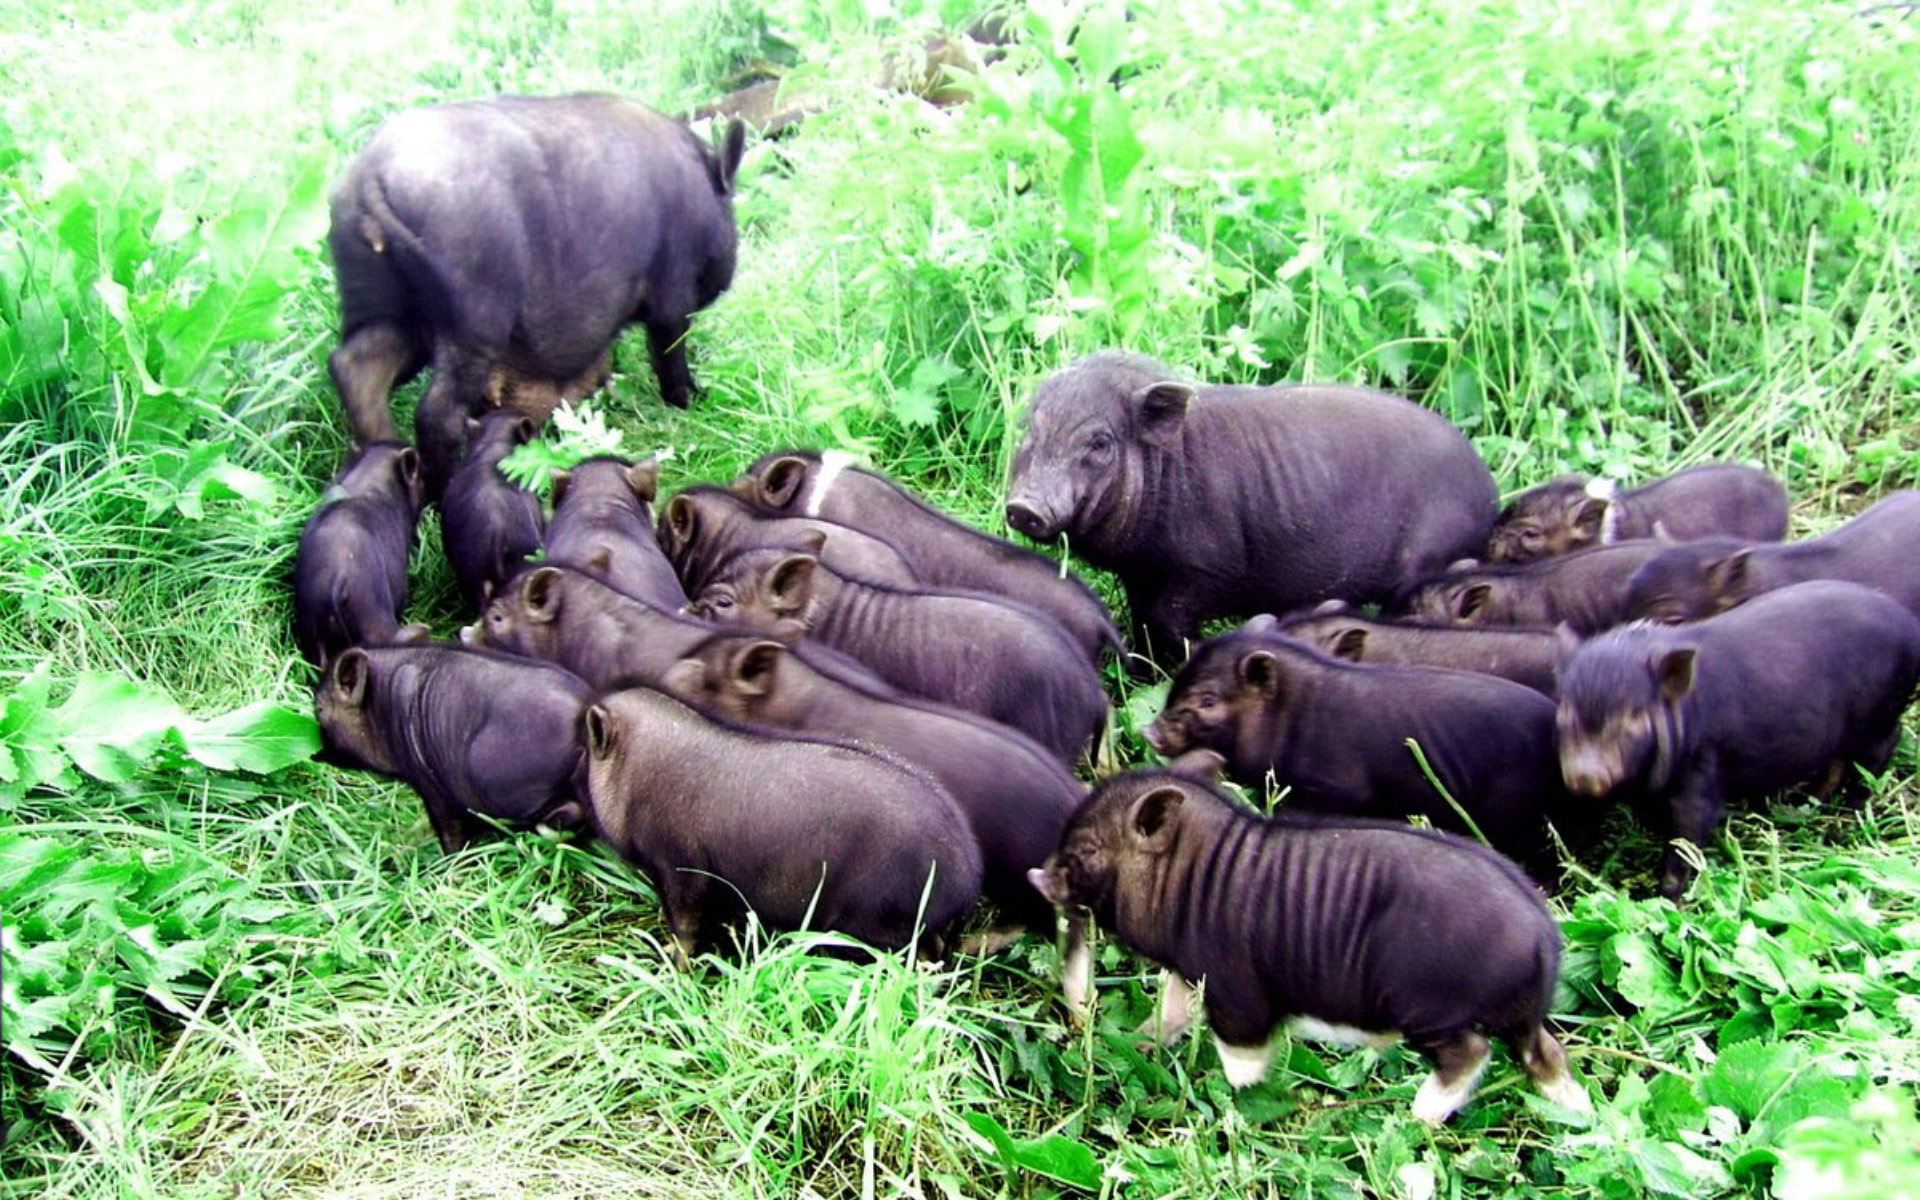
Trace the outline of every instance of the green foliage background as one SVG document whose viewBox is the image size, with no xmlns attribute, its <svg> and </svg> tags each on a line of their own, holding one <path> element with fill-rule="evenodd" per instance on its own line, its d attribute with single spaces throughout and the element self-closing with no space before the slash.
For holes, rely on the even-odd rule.
<svg viewBox="0 0 1920 1200">
<path fill-rule="evenodd" d="M 782 142 L 754 145 L 741 181 L 742 273 L 692 336 L 704 400 L 668 414 L 632 342 L 600 411 L 635 450 L 662 452 L 665 487 L 726 476 L 778 444 L 844 445 L 990 529 L 1022 402 L 1040 375 L 1100 346 L 1139 348 L 1213 380 L 1352 379 L 1406 390 L 1466 427 L 1510 489 L 1568 468 L 1638 477 L 1712 457 L 1757 459 L 1787 477 L 1808 533 L 1917 478 L 1920 351 L 1913 285 L 1920 244 L 1920 23 L 1901 6 L 1616 0 L 1039 3 L 1013 14 L 1016 42 L 950 111 L 880 85 L 932 33 L 975 15 L 964 0 L 425 0 L 419 3 L 79 0 L 0 12 L 0 780 L 0 945 L 5 1055 L 1 1192 L 37 1196 L 1105 1195 L 1899 1197 L 1920 1194 L 1920 885 L 1911 745 L 1858 813 L 1789 801 L 1734 820 L 1685 908 L 1644 899 L 1652 845 L 1630 822 L 1564 895 L 1566 1039 L 1600 1109 L 1591 1126 L 1559 1124 L 1502 1059 L 1463 1118 L 1430 1134 L 1405 1113 L 1421 1070 L 1411 1055 L 1288 1047 L 1273 1082 L 1233 1095 L 1204 1040 L 1142 1056 L 1127 1033 L 1151 1004 L 1144 965 L 1106 945 L 1098 1020 L 1070 1029 L 1047 988 L 1057 955 L 1031 938 L 1006 956 L 927 968 L 817 960 L 787 938 L 687 977 L 666 967 L 651 893 L 610 857 L 523 833 L 444 860 L 405 789 L 309 764 L 308 674 L 287 637 L 286 577 L 297 532 L 345 447 L 324 367 L 335 311 L 320 241 L 327 181 L 387 112 L 503 90 L 613 89 L 682 112 L 768 63 L 824 110 Z M 415 571 L 415 614 L 445 634 L 463 619 L 429 519 Z M 1112 680 L 1129 731 L 1157 696 Z"/>
</svg>

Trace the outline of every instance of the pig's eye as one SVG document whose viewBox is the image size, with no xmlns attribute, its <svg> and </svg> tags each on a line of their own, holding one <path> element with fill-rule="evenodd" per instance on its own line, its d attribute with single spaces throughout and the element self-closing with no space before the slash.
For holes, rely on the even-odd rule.
<svg viewBox="0 0 1920 1200">
<path fill-rule="evenodd" d="M 716 611 L 724 611 L 731 610 L 734 606 L 734 600 L 729 596 L 722 594 L 716 594 L 708 599 L 709 606 Z"/>
<path fill-rule="evenodd" d="M 1219 699 L 1215 694 L 1207 693 L 1200 696 L 1196 706 L 1203 711 L 1211 711 L 1219 707 Z"/>
<path fill-rule="evenodd" d="M 1089 439 L 1086 445 L 1086 457 L 1091 460 L 1105 457 L 1113 449 L 1114 443 L 1113 439 L 1107 432 L 1097 432 Z"/>
</svg>

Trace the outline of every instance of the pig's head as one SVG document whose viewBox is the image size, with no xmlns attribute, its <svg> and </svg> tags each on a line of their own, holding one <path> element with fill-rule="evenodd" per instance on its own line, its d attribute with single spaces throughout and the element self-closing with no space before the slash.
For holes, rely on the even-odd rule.
<svg viewBox="0 0 1920 1200">
<path fill-rule="evenodd" d="M 355 648 L 346 650 L 332 662 L 316 692 L 316 713 L 323 741 L 323 761 L 395 775 L 398 769 L 385 735 L 373 717 L 371 699 L 377 693 L 373 683 L 374 662 L 366 650 Z"/>
<path fill-rule="evenodd" d="M 663 553 L 690 586 L 698 586 L 704 581 L 690 576 L 688 572 L 695 564 L 710 563 L 714 557 L 725 555 L 729 527 L 742 517 L 746 502 L 729 490 L 698 484 L 681 491 L 662 508 L 656 530 L 656 539 Z"/>
<path fill-rule="evenodd" d="M 1734 539 L 1715 538 L 1674 546 L 1649 559 L 1629 578 L 1624 596 L 1629 617 L 1664 624 L 1677 624 L 1710 617 L 1741 604 L 1757 592 L 1749 577 L 1750 547 Z"/>
<path fill-rule="evenodd" d="M 1172 681 L 1162 712 L 1142 732 L 1151 747 L 1163 756 L 1174 757 L 1198 750 L 1212 751 L 1235 763 L 1243 737 L 1257 728 L 1262 709 L 1285 700 L 1292 655 L 1285 640 L 1235 632 L 1208 640 L 1197 648 Z"/>
<path fill-rule="evenodd" d="M 737 235 L 732 214 L 731 203 L 745 149 L 745 123 L 738 119 L 729 122 L 717 143 L 701 143 L 701 151 L 715 195 L 722 207 L 724 219 L 716 230 L 710 253 L 699 269 L 698 285 L 699 301 L 695 308 L 705 308 L 730 286 L 736 269 Z"/>
<path fill-rule="evenodd" d="M 1096 553 L 1122 551 L 1146 504 L 1145 493 L 1155 460 L 1169 452 L 1179 439 L 1195 387 L 1169 378 L 1166 368 L 1138 356 L 1100 353 L 1057 373 L 1040 384 L 1030 407 L 1027 430 L 1014 457 L 1006 507 L 1008 526 L 1035 540 L 1049 541 L 1063 534 Z"/>
<path fill-rule="evenodd" d="M 480 419 L 467 418 L 467 435 L 468 453 L 473 458 L 496 462 L 517 447 L 533 440 L 538 432 L 532 418 L 513 410 L 497 409 L 487 412 Z"/>
<path fill-rule="evenodd" d="M 1489 542 L 1488 561 L 1496 563 L 1525 563 L 1602 543 L 1610 497 L 1590 493 L 1587 481 L 1581 476 L 1562 476 L 1520 494 L 1499 515 Z"/>
<path fill-rule="evenodd" d="M 553 472 L 551 496 L 554 510 L 558 512 L 570 494 L 577 497 L 613 495 L 623 498 L 630 497 L 644 516 L 657 495 L 658 465 L 652 458 L 633 464 L 612 455 L 583 460 L 570 469 Z"/>
<path fill-rule="evenodd" d="M 1497 575 L 1474 573 L 1467 569 L 1418 584 L 1388 606 L 1392 611 L 1425 620 L 1451 624 L 1494 623 L 1506 607 L 1505 582 Z"/>
<path fill-rule="evenodd" d="M 774 549 L 761 549 L 737 554 L 715 572 L 711 581 L 689 608 L 690 614 L 720 624 L 737 624 L 761 630 L 772 629 L 784 622 L 811 623 L 818 584 L 824 575 L 815 556 Z"/>
<path fill-rule="evenodd" d="M 1693 686 L 1697 648 L 1655 636 L 1656 631 L 1644 626 L 1618 629 L 1587 642 L 1560 670 L 1556 738 L 1564 782 L 1571 793 L 1592 797 L 1605 796 L 1627 783 L 1643 780 L 1657 788 L 1671 779 L 1683 734 L 1683 703 Z"/>
<path fill-rule="evenodd" d="M 696 708 L 720 713 L 738 720 L 755 720 L 778 688 L 782 671 L 788 660 L 788 647 L 782 642 L 761 637 L 728 635 L 712 638 L 670 668 L 661 681 L 661 690 Z"/>
<path fill-rule="evenodd" d="M 425 502 L 425 485 L 419 451 L 398 442 L 376 442 L 363 445 L 353 451 L 335 481 L 335 486 L 347 494 L 366 496 L 389 496 L 404 501 L 410 514 L 417 516 Z"/>
<path fill-rule="evenodd" d="M 546 659 L 554 655 L 559 636 L 559 621 L 568 600 L 568 575 L 557 567 L 535 567 L 511 579 L 489 599 L 480 621 L 462 630 L 461 641 L 470 646 L 494 649 L 522 656 Z"/>
</svg>

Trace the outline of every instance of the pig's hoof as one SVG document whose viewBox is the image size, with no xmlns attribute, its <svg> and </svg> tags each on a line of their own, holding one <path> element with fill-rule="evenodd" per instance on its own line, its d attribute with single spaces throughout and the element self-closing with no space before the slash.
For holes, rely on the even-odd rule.
<svg viewBox="0 0 1920 1200">
<path fill-rule="evenodd" d="M 1594 1110 L 1589 1095 L 1570 1074 L 1564 1072 L 1558 1076 L 1539 1084 L 1538 1089 L 1543 1098 L 1563 1109 L 1585 1116 L 1591 1116 Z"/>
<path fill-rule="evenodd" d="M 1215 1042 L 1222 1064 L 1224 1073 L 1230 1085 L 1236 1089 L 1244 1088 L 1260 1082 L 1266 1076 L 1272 1053 L 1271 1043 L 1255 1047 L 1234 1047 L 1221 1042 L 1216 1035 Z"/>
</svg>

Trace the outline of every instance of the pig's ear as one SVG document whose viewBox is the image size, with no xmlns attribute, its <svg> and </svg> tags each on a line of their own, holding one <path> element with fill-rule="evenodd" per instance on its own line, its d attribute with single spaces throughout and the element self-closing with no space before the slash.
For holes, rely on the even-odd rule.
<svg viewBox="0 0 1920 1200">
<path fill-rule="evenodd" d="M 684 495 L 677 495 L 669 502 L 663 515 L 663 523 L 670 542 L 666 548 L 670 554 L 679 554 L 695 540 L 698 522 L 696 505 Z"/>
<path fill-rule="evenodd" d="M 369 673 L 369 660 L 364 651 L 354 647 L 343 653 L 332 665 L 332 680 L 335 688 L 348 704 L 357 707 L 364 703 Z"/>
<path fill-rule="evenodd" d="M 786 646 L 779 641 L 761 640 L 748 644 L 735 653 L 730 664 L 730 673 L 735 689 L 746 695 L 764 695 L 771 689 L 779 662 L 786 652 Z"/>
<path fill-rule="evenodd" d="M 756 500 L 766 507 L 777 510 L 787 508 L 797 497 L 802 488 L 811 465 L 807 460 L 794 455 L 784 455 L 769 463 L 759 477 Z"/>
<path fill-rule="evenodd" d="M 1363 626 L 1349 626 L 1338 631 L 1330 646 L 1330 652 L 1333 657 L 1353 662 L 1360 662 L 1364 660 L 1364 650 L 1369 631 Z"/>
<path fill-rule="evenodd" d="M 1609 504 L 1607 499 L 1594 497 L 1583 497 L 1573 508 L 1570 514 L 1570 524 L 1575 535 L 1581 542 L 1597 542 L 1601 539 Z"/>
<path fill-rule="evenodd" d="M 767 588 L 775 613 L 782 615 L 803 610 L 810 598 L 817 560 L 810 555 L 792 555 L 778 562 L 769 574 Z"/>
<path fill-rule="evenodd" d="M 628 470 L 626 476 L 628 485 L 642 503 L 651 504 L 657 496 L 659 469 L 657 460 L 650 458 L 634 464 Z"/>
<path fill-rule="evenodd" d="M 1456 574 L 1462 572 L 1475 570 L 1481 566 L 1480 560 L 1473 557 L 1464 557 L 1450 562 L 1444 570 L 1443 574 Z"/>
<path fill-rule="evenodd" d="M 412 447 L 406 447 L 396 457 L 396 471 L 399 480 L 404 487 L 410 490 L 418 487 L 420 483 L 421 462 L 418 451 Z"/>
<path fill-rule="evenodd" d="M 522 588 L 523 605 L 530 619 L 539 622 L 552 622 L 558 618 L 560 606 L 559 584 L 560 576 L 558 568 L 547 567 L 537 569 L 529 574 Z"/>
<path fill-rule="evenodd" d="M 677 698 L 697 697 L 704 689 L 706 671 L 704 662 L 697 658 L 683 658 L 672 664 L 661 676 L 660 689 Z"/>
<path fill-rule="evenodd" d="M 616 732 L 608 711 L 604 705 L 595 705 L 588 708 L 583 717 L 583 728 L 586 747 L 589 756 L 595 759 L 605 759 L 612 753 L 616 740 Z"/>
<path fill-rule="evenodd" d="M 736 181 L 738 169 L 744 155 L 746 128 L 742 120 L 735 118 L 728 125 L 719 144 L 715 148 L 710 159 L 710 166 L 715 189 L 722 194 L 730 194 Z"/>
<path fill-rule="evenodd" d="M 827 531 L 814 527 L 807 527 L 801 531 L 797 539 L 800 547 L 810 554 L 819 556 L 823 551 L 828 539 Z"/>
<path fill-rule="evenodd" d="M 538 430 L 531 417 L 523 415 L 514 425 L 514 440 L 516 444 L 525 444 L 531 442 L 537 435 Z"/>
<path fill-rule="evenodd" d="M 1150 444 L 1164 445 L 1175 436 L 1183 423 L 1196 389 L 1189 385 L 1168 380 L 1147 385 L 1134 393 L 1134 401 L 1137 414 L 1136 420 L 1142 440 Z"/>
<path fill-rule="evenodd" d="M 1177 786 L 1168 785 L 1157 788 L 1136 800 L 1130 808 L 1127 817 L 1127 827 L 1139 846 L 1150 853 L 1163 852 L 1170 846 L 1185 797 L 1184 792 Z"/>
<path fill-rule="evenodd" d="M 1461 590 L 1457 596 L 1455 609 L 1457 618 L 1461 620 L 1470 620 L 1484 608 L 1491 597 L 1492 589 L 1490 584 L 1481 582 L 1472 584 Z"/>
<path fill-rule="evenodd" d="M 1684 646 L 1665 651 L 1653 664 L 1662 700 L 1675 701 L 1686 695 L 1693 687 L 1697 652 L 1697 648 L 1689 646 Z"/>
<path fill-rule="evenodd" d="M 1168 764 L 1169 771 L 1187 778 L 1209 783 L 1219 781 L 1226 761 L 1222 755 L 1210 749 L 1194 749 L 1181 754 Z"/>
<path fill-rule="evenodd" d="M 1242 627 L 1243 632 L 1256 633 L 1263 633 L 1273 631 L 1278 625 L 1278 618 L 1270 613 L 1262 613 L 1250 618 Z"/>
<path fill-rule="evenodd" d="M 1312 616 L 1328 615 L 1347 611 L 1350 606 L 1344 599 L 1332 598 L 1322 602 L 1312 610 Z"/>
<path fill-rule="evenodd" d="M 1745 585 L 1750 549 L 1741 549 L 1711 564 L 1707 570 L 1707 580 L 1710 588 L 1716 596 L 1722 596 L 1739 591 Z"/>
<path fill-rule="evenodd" d="M 571 475 L 569 471 L 563 470 L 553 470 L 550 475 L 550 491 L 552 507 L 557 511 L 563 503 L 564 497 L 571 483 Z"/>
<path fill-rule="evenodd" d="M 1238 665 L 1238 674 L 1241 682 L 1264 697 L 1271 699 L 1279 692 L 1281 684 L 1281 665 L 1277 656 L 1269 650 L 1255 650 L 1242 657 Z"/>
</svg>

